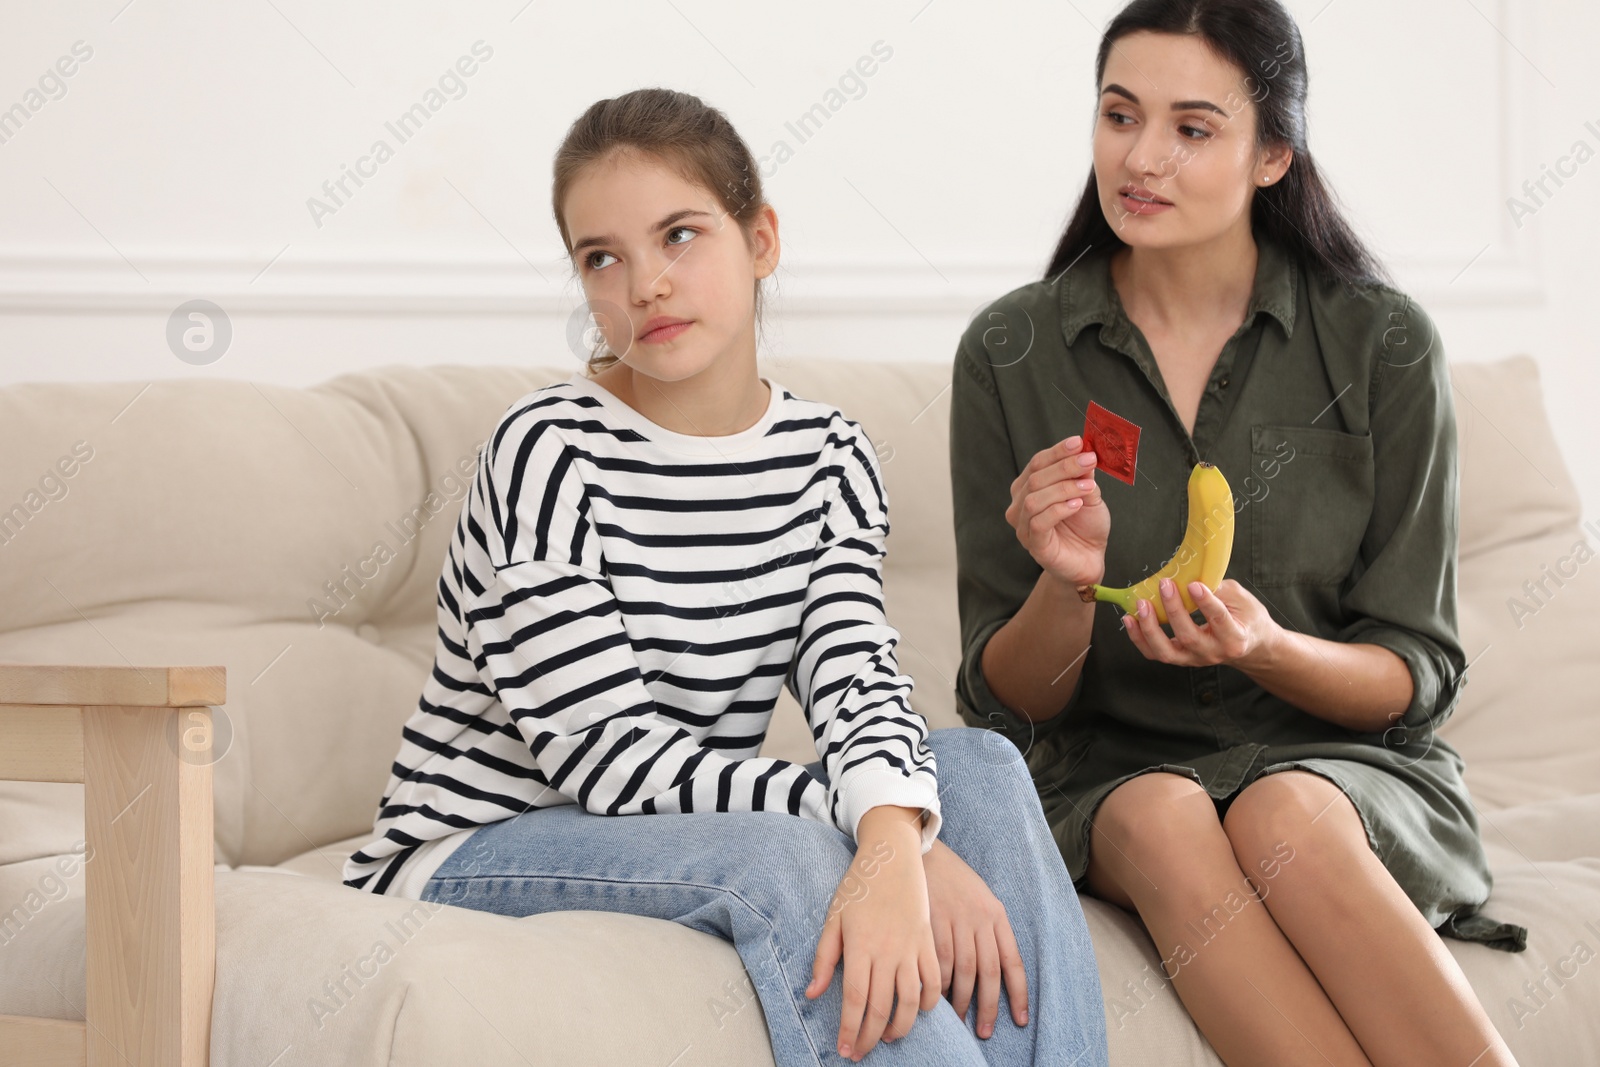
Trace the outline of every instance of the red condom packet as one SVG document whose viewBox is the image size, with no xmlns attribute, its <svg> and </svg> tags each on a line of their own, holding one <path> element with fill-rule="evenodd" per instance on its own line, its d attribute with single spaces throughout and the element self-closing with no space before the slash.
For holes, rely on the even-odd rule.
<svg viewBox="0 0 1600 1067">
<path fill-rule="evenodd" d="M 1139 426 L 1115 414 L 1092 401 L 1088 406 L 1083 434 L 1083 451 L 1094 451 L 1097 455 L 1097 468 L 1130 485 L 1134 484 L 1137 450 L 1141 430 Z"/>
</svg>

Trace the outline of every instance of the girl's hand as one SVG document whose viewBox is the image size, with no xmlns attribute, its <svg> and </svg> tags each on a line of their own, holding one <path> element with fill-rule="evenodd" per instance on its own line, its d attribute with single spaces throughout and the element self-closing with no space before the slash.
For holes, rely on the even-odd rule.
<svg viewBox="0 0 1600 1067">
<path fill-rule="evenodd" d="M 870 845 L 865 834 L 858 841 L 858 851 L 833 898 L 815 956 L 812 981 L 805 990 L 808 999 L 823 995 L 831 983 L 834 969 L 843 956 L 843 1003 L 838 1040 L 840 1056 L 859 1062 L 880 1040 L 892 1041 L 909 1033 L 919 1011 L 931 1010 L 939 1002 L 939 966 L 930 925 L 928 893 L 922 864 L 920 829 L 911 821 L 874 828 Z"/>
<path fill-rule="evenodd" d="M 936 839 L 930 851 L 923 855 L 934 941 L 939 963 L 941 992 L 947 994 L 958 1016 L 965 1020 L 976 977 L 978 1006 L 976 1025 L 978 1037 L 991 1037 L 997 1013 L 1001 980 L 1003 975 L 1014 1022 L 1020 1027 L 1028 1022 L 1027 986 L 1023 962 L 1004 908 L 981 877 L 941 840 Z"/>
<path fill-rule="evenodd" d="M 1154 608 L 1148 601 L 1139 600 L 1137 613 L 1124 614 L 1122 625 L 1142 654 L 1150 659 L 1182 666 L 1206 666 L 1224 664 L 1246 671 L 1271 655 L 1271 650 L 1284 633 L 1259 600 L 1233 579 L 1224 579 L 1214 594 L 1199 582 L 1190 582 L 1189 593 L 1208 621 L 1198 626 L 1183 605 L 1172 579 L 1164 579 L 1161 594 L 1173 635 L 1169 638 L 1156 618 Z"/>
<path fill-rule="evenodd" d="M 1015 528 L 1017 537 L 1042 568 L 1071 587 L 1102 581 L 1104 573 L 1104 557 L 1111 519 L 1094 477 L 1096 454 L 1082 451 L 1082 436 L 1073 436 L 1035 454 L 1011 485 L 1011 501 L 1004 518 Z"/>
</svg>

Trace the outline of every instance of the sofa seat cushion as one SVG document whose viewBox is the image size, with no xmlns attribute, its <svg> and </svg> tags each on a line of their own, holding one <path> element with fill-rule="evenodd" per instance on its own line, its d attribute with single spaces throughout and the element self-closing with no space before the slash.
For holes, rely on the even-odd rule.
<svg viewBox="0 0 1600 1067">
<path fill-rule="evenodd" d="M 221 870 L 216 874 L 217 956 L 210 1050 L 213 1067 L 258 1067 L 268 1063 L 339 1064 L 345 1067 L 428 1067 L 449 1062 L 497 1067 L 672 1062 L 749 1067 L 773 1064 L 764 1015 L 731 943 L 663 920 L 611 912 L 565 911 L 515 919 L 450 906 L 361 894 L 329 879 L 283 871 Z M 81 1020 L 84 1001 L 84 914 L 80 877 L 73 891 L 42 909 L 0 951 L 0 1013 Z M 5 900 L 45 875 L 49 861 L 41 859 L 0 871 Z"/>
</svg>

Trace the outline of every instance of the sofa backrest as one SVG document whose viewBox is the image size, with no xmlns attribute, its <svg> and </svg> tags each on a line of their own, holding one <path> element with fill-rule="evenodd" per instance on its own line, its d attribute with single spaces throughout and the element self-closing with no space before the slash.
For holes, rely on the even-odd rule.
<svg viewBox="0 0 1600 1067">
<path fill-rule="evenodd" d="M 19 384 L 0 391 L 0 662 L 227 665 L 229 701 L 217 715 L 223 752 L 215 767 L 218 858 L 231 864 L 268 863 L 365 831 L 433 653 L 435 584 L 481 443 L 507 406 L 534 388 L 566 378 L 575 367 L 440 366 L 385 366 L 304 388 L 225 380 Z M 959 661 L 948 467 L 948 362 L 865 364 L 810 360 L 763 364 L 763 374 L 800 396 L 836 404 L 864 426 L 879 452 L 892 508 L 886 583 L 890 620 L 902 629 L 901 664 L 917 681 L 916 704 L 934 726 L 958 725 L 949 685 Z M 1463 447 L 1463 600 L 1472 559 L 1568 535 L 1577 525 L 1576 492 L 1548 437 L 1534 363 L 1522 357 L 1496 364 L 1455 366 Z M 63 852 L 82 834 L 71 822 L 74 786 L 0 785 L 0 863 L 33 855 L 62 830 L 39 830 L 40 811 L 65 812 Z M 1539 455 L 1540 478 L 1531 478 L 1502 438 L 1513 426 Z M 1535 641 L 1503 658 L 1527 663 Z M 1497 587 L 1481 595 L 1496 604 L 1507 595 Z"/>
</svg>

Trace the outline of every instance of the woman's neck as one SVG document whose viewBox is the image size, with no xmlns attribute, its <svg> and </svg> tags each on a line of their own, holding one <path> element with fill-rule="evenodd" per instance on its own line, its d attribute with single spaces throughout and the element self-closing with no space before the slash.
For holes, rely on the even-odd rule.
<svg viewBox="0 0 1600 1067">
<path fill-rule="evenodd" d="M 1249 228 L 1245 227 L 1203 244 L 1166 248 L 1123 247 L 1112 256 L 1111 276 L 1125 311 L 1149 333 L 1202 330 L 1209 324 L 1241 321 L 1253 292 L 1259 252 Z"/>
</svg>

